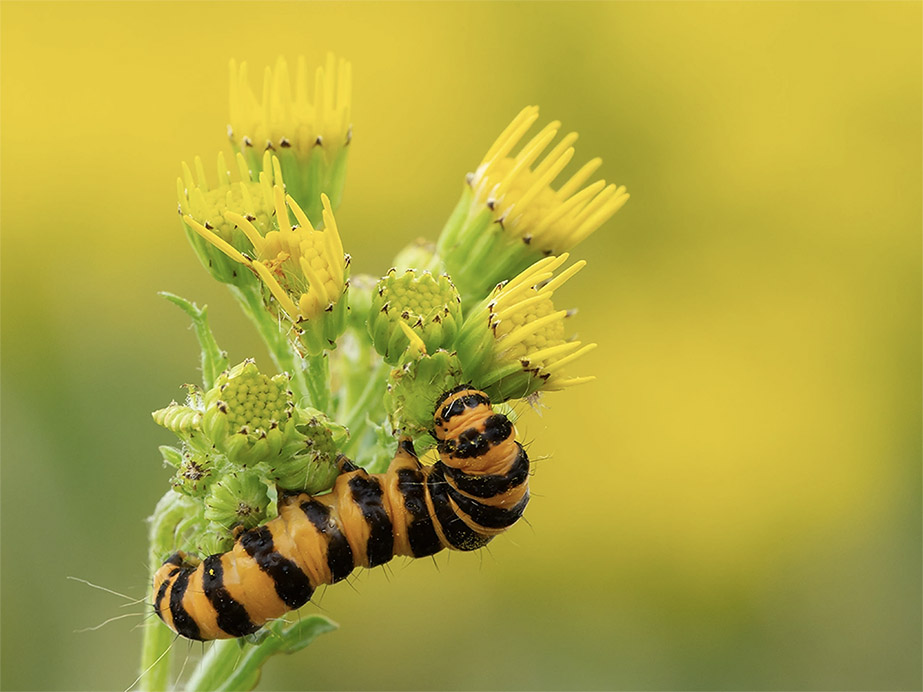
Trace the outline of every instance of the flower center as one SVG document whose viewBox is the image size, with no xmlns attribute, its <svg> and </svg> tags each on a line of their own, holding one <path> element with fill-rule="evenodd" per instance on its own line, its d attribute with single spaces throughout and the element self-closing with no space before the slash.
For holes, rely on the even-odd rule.
<svg viewBox="0 0 923 692">
<path fill-rule="evenodd" d="M 498 320 L 492 311 L 491 321 L 496 324 L 494 331 L 498 347 L 504 349 L 504 358 L 517 359 L 525 358 L 530 354 L 565 342 L 564 324 L 563 320 L 557 319 L 549 323 L 515 343 L 505 347 L 504 342 L 505 338 L 521 327 L 534 323 L 538 320 L 556 312 L 550 297 L 514 311 Z M 537 291 L 532 289 L 532 293 L 537 295 Z"/>
<path fill-rule="evenodd" d="M 259 182 L 247 182 L 221 186 L 217 188 L 203 192 L 205 207 L 193 209 L 192 216 L 211 227 L 224 241 L 231 242 L 242 234 L 236 230 L 235 225 L 224 218 L 224 211 L 230 211 L 256 218 L 252 223 L 259 229 L 271 228 L 272 207 L 264 200 Z M 250 200 L 245 199 L 241 185 L 246 185 Z"/>
<path fill-rule="evenodd" d="M 221 390 L 221 397 L 228 407 L 228 419 L 232 429 L 248 428 L 251 433 L 270 430 L 273 425 L 288 418 L 286 389 L 284 382 L 273 382 L 269 377 L 258 372 L 254 366 L 231 378 Z"/>
</svg>

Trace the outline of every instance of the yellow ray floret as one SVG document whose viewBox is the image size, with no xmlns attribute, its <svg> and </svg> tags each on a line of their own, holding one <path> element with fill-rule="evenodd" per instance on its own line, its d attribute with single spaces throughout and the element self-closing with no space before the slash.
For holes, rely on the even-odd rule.
<svg viewBox="0 0 923 692">
<path fill-rule="evenodd" d="M 575 263 L 555 277 L 553 273 L 569 259 L 566 253 L 557 257 L 551 256 L 537 262 L 497 290 L 488 305 L 489 325 L 495 337 L 495 352 L 499 360 L 506 362 L 518 360 L 523 368 L 544 379 L 543 389 L 558 389 L 573 384 L 589 381 L 592 377 L 566 378 L 560 373 L 563 367 L 595 348 L 596 344 L 581 344 L 580 340 L 566 340 L 564 321 L 571 313 L 566 310 L 555 310 L 552 299 L 554 291 L 575 275 L 587 264 L 584 260 Z"/>
<path fill-rule="evenodd" d="M 345 291 L 348 258 L 345 254 L 328 198 L 322 194 L 323 216 L 323 229 L 317 230 L 296 202 L 290 197 L 286 197 L 280 185 L 273 188 L 274 208 L 278 229 L 262 234 L 246 216 L 233 212 L 225 212 L 225 218 L 244 233 L 252 246 L 254 256 L 239 251 L 221 238 L 218 234 L 188 216 L 183 219 L 196 232 L 231 258 L 249 267 L 263 282 L 281 307 L 294 323 L 314 319 L 336 304 Z M 289 210 L 294 214 L 297 224 L 290 223 Z"/>
<path fill-rule="evenodd" d="M 266 68 L 261 99 L 251 89 L 246 62 L 230 61 L 230 112 L 229 137 L 239 145 L 269 149 L 292 147 L 301 154 L 316 146 L 337 147 L 348 144 L 351 134 L 351 64 L 343 59 L 336 60 L 332 54 L 328 54 L 325 67 L 317 67 L 311 80 L 303 56 L 298 59 L 294 88 L 291 81 L 287 62 L 280 56 L 274 69 Z"/>
<path fill-rule="evenodd" d="M 579 136 L 573 132 L 566 135 L 539 161 L 557 135 L 561 122 L 551 122 L 521 147 L 516 154 L 511 154 L 538 118 L 538 107 L 530 106 L 522 110 L 492 145 L 475 172 L 468 179 L 478 201 L 487 206 L 504 229 L 542 252 L 558 253 L 575 246 L 610 218 L 629 198 L 625 188 L 600 180 L 580 189 L 601 164 L 601 159 L 596 158 L 588 162 L 556 189 L 551 186 L 575 154 L 573 144 Z"/>
<path fill-rule="evenodd" d="M 228 242 L 232 242 L 239 234 L 234 234 L 234 225 L 226 220 L 225 213 L 231 211 L 247 217 L 253 225 L 265 232 L 270 229 L 274 203 L 273 185 L 284 185 L 278 160 L 267 151 L 263 157 L 262 171 L 256 174 L 249 169 L 243 155 L 237 154 L 235 158 L 237 181 L 228 167 L 223 154 L 217 156 L 217 185 L 209 185 L 201 157 L 194 158 L 194 172 L 186 163 L 182 164 L 183 174 L 176 182 L 179 213 L 193 218 Z"/>
</svg>

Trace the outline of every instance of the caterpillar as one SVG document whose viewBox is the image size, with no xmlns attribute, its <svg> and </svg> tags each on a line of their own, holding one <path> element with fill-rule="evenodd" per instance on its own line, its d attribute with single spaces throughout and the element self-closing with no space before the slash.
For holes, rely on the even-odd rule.
<svg viewBox="0 0 923 692">
<path fill-rule="evenodd" d="M 486 394 L 463 385 L 443 394 L 436 403 L 434 433 L 440 458 L 433 466 L 422 466 L 409 439 L 400 439 L 397 454 L 384 474 L 369 474 L 342 455 L 337 460 L 339 474 L 331 492 L 314 497 L 305 493 L 279 497 L 279 515 L 263 525 L 240 533 L 229 552 L 212 555 L 197 563 L 178 551 L 167 559 L 153 578 L 154 608 L 158 616 L 179 635 L 195 640 L 235 638 L 255 632 L 268 621 L 305 604 L 319 585 L 337 583 L 359 567 L 371 568 L 389 562 L 394 556 L 425 557 L 445 548 L 464 551 L 479 549 L 519 520 L 529 500 L 529 460 L 523 447 L 515 440 L 514 427 L 505 415 L 494 412 Z"/>
</svg>

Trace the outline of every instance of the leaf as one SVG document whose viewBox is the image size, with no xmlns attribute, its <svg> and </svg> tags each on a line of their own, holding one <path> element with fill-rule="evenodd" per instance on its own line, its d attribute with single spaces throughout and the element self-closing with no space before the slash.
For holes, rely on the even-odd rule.
<svg viewBox="0 0 923 692">
<path fill-rule="evenodd" d="M 321 615 L 311 615 L 292 622 L 277 620 L 267 625 L 256 637 L 256 643 L 244 644 L 242 640 L 229 640 L 216 642 L 203 658 L 192 675 L 187 688 L 188 692 L 210 690 L 226 692 L 245 692 L 254 688 L 259 681 L 262 667 L 268 659 L 277 654 L 291 654 L 306 648 L 316 637 L 339 627 L 336 623 Z"/>
<path fill-rule="evenodd" d="M 203 386 L 205 390 L 212 388 L 218 375 L 228 367 L 228 360 L 226 352 L 220 349 L 209 326 L 207 316 L 207 305 L 200 308 L 190 301 L 169 292 L 160 292 L 159 294 L 182 309 L 191 319 L 202 351 L 201 358 L 202 364 Z"/>
</svg>

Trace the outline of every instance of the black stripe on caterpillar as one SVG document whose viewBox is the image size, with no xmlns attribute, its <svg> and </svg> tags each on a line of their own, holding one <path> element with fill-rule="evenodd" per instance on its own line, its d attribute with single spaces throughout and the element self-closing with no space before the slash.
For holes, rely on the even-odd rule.
<svg viewBox="0 0 923 692">
<path fill-rule="evenodd" d="M 239 637 L 256 631 L 265 623 L 305 604 L 319 585 L 337 583 L 358 567 L 376 567 L 397 556 L 424 557 L 445 549 L 476 550 L 518 521 L 528 502 L 529 460 L 506 416 L 493 412 L 489 398 L 482 392 L 463 386 L 442 394 L 436 406 L 434 431 L 441 460 L 432 466 L 421 466 L 410 440 L 402 439 L 386 474 L 369 474 L 342 456 L 337 460 L 340 473 L 331 492 L 320 496 L 297 494 L 279 498 L 279 515 L 262 526 L 242 532 L 229 552 L 210 556 L 197 563 L 178 552 L 167 559 L 153 577 L 154 608 L 159 617 L 176 632 L 189 639 L 208 640 Z"/>
</svg>

